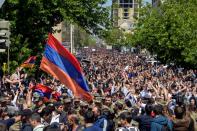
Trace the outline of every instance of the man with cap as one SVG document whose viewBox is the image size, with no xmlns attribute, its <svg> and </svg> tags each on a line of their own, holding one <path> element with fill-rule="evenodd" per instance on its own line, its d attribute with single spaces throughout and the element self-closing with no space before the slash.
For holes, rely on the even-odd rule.
<svg viewBox="0 0 197 131">
<path fill-rule="evenodd" d="M 21 131 L 33 131 L 33 129 L 30 123 L 30 118 L 32 114 L 32 111 L 29 109 L 24 109 L 21 113 L 21 118 L 22 124 Z"/>
<path fill-rule="evenodd" d="M 36 91 L 33 95 L 33 101 L 34 105 L 33 105 L 32 109 L 36 111 L 34 112 L 38 112 L 41 113 L 42 112 L 42 108 L 43 110 L 45 106 L 43 100 L 43 96 L 42 96 L 37 92 Z"/>
<path fill-rule="evenodd" d="M 79 98 L 75 98 L 74 101 L 74 109 L 76 110 L 80 110 L 80 99 Z"/>
<path fill-rule="evenodd" d="M 102 97 L 96 97 L 94 101 L 95 106 L 99 106 L 97 107 L 102 108 Z"/>
<path fill-rule="evenodd" d="M 85 113 L 88 109 L 89 104 L 88 103 L 84 101 L 80 101 L 80 107 Z"/>
<path fill-rule="evenodd" d="M 69 113 L 70 112 L 71 112 L 73 106 L 72 105 L 72 99 L 71 98 L 67 98 L 63 100 L 64 105 L 65 109 L 64 108 L 65 112 Z"/>
<path fill-rule="evenodd" d="M 90 107 L 88 103 L 83 101 L 80 101 L 80 109 L 78 114 L 79 120 L 80 120 L 82 125 L 85 124 L 84 117 L 83 118 L 84 112 L 87 112 L 89 108 Z"/>
</svg>

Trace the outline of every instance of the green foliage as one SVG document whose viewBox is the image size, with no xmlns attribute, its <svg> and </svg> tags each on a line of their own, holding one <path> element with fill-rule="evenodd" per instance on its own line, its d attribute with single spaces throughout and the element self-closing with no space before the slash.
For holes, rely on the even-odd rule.
<svg viewBox="0 0 197 131">
<path fill-rule="evenodd" d="M 135 45 L 140 45 L 144 48 L 148 49 L 152 54 L 157 54 L 159 60 L 164 63 L 172 63 L 183 66 L 193 68 L 197 68 L 197 14 L 197 10 L 196 5 L 197 7 L 197 2 L 192 0 L 185 1 L 185 0 L 167 0 L 157 8 L 152 8 L 150 5 L 143 8 L 140 13 L 139 24 L 135 31 L 133 38 Z"/>
<path fill-rule="evenodd" d="M 121 29 L 117 28 L 112 28 L 112 29 L 105 31 L 104 34 L 105 41 L 108 45 L 119 46 L 124 45 L 124 41 L 125 37 L 124 38 L 124 33 Z"/>
<path fill-rule="evenodd" d="M 52 27 L 64 20 L 66 20 L 75 23 L 83 28 L 87 31 L 99 35 L 103 28 L 107 29 L 110 24 L 109 15 L 109 9 L 106 7 L 102 7 L 106 0 L 24 0 L 6 0 L 0 11 L 0 18 L 8 20 L 11 22 L 11 45 L 10 54 L 11 66 L 12 70 L 14 69 L 19 65 L 31 55 L 37 55 L 41 60 L 41 57 L 45 43 L 45 39 L 47 38 L 48 32 L 52 32 Z M 7 54 L 3 53 L 0 58 L 1 63 L 6 61 Z"/>
<path fill-rule="evenodd" d="M 94 37 L 89 35 L 86 37 L 85 36 L 83 40 L 82 38 L 80 42 L 82 46 L 95 46 L 96 45 L 96 41 Z"/>
<path fill-rule="evenodd" d="M 94 37 L 90 34 L 88 33 L 83 29 L 79 27 L 76 27 L 75 25 L 74 37 L 74 41 L 75 47 L 81 47 L 88 46 L 92 46 L 96 45 L 96 41 Z"/>
</svg>

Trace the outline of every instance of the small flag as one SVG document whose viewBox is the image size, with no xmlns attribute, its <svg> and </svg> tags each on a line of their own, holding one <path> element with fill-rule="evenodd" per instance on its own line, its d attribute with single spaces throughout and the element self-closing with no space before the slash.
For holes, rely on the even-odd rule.
<svg viewBox="0 0 197 131">
<path fill-rule="evenodd" d="M 40 96 L 48 98 L 48 99 L 53 98 L 56 100 L 58 100 L 60 96 L 61 95 L 57 92 L 53 92 L 55 93 L 52 92 L 55 91 L 47 86 L 41 84 L 37 84 L 37 85 L 33 87 L 33 90 L 38 93 L 40 94 Z"/>
<path fill-rule="evenodd" d="M 45 49 L 44 55 L 41 62 L 40 68 L 44 71 L 50 74 L 68 87 L 73 93 L 73 94 L 75 97 L 83 99 L 87 101 L 91 101 L 92 99 L 92 97 L 89 92 L 89 88 L 83 75 L 82 70 L 79 63 L 75 57 L 65 48 L 62 45 L 52 34 L 49 34 L 47 43 Z"/>
<path fill-rule="evenodd" d="M 28 58 L 21 66 L 21 67 L 32 68 L 34 67 L 36 59 L 36 56 L 32 56 Z"/>
</svg>

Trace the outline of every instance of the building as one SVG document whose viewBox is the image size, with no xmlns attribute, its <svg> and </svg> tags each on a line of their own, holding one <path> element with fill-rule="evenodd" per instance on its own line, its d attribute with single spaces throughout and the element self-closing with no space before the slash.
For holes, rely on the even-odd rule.
<svg viewBox="0 0 197 131">
<path fill-rule="evenodd" d="M 62 44 L 62 30 L 61 32 L 62 28 L 62 21 L 59 25 L 58 23 L 54 28 L 53 26 L 53 30 L 55 30 L 55 32 L 53 34 L 57 40 L 61 42 Z"/>
<path fill-rule="evenodd" d="M 71 51 L 71 48 L 73 52 L 73 50 L 71 46 L 71 45 L 73 46 L 74 41 L 73 36 L 74 38 L 73 34 L 74 30 L 73 31 L 73 26 L 71 24 L 65 21 L 63 22 L 62 22 L 54 27 L 53 26 L 53 30 L 55 30 L 55 32 L 53 34 L 57 40 L 61 42 L 63 45 L 65 47 L 69 50 Z M 71 25 L 72 26 L 72 30 L 71 27 Z M 71 34 L 72 31 L 72 36 Z M 72 43 L 71 41 L 72 39 Z"/>
<path fill-rule="evenodd" d="M 139 7 L 138 3 L 136 1 L 138 0 L 112 0 L 112 14 L 113 26 L 115 27 L 119 27 L 126 31 L 131 31 L 133 29 L 136 22 L 135 16 L 136 18 L 138 15 L 138 10 L 137 10 Z"/>
</svg>

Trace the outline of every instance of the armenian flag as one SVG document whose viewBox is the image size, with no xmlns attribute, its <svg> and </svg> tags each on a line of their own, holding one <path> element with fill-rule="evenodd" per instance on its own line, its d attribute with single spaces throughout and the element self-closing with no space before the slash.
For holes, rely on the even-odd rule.
<svg viewBox="0 0 197 131">
<path fill-rule="evenodd" d="M 21 66 L 21 67 L 32 68 L 34 67 L 36 59 L 36 56 L 32 56 L 28 58 Z"/>
<path fill-rule="evenodd" d="M 40 96 L 45 97 L 48 99 L 52 98 L 51 97 L 57 100 L 59 99 L 60 95 L 60 93 L 56 92 L 54 92 L 52 95 L 52 93 L 54 90 L 50 88 L 47 86 L 41 84 L 37 84 L 37 85 L 33 87 L 34 92 L 36 92 L 40 94 Z"/>
<path fill-rule="evenodd" d="M 89 88 L 83 75 L 82 70 L 79 63 L 75 57 L 65 48 L 63 46 L 52 34 L 49 34 L 45 49 L 43 57 L 41 63 L 40 68 L 44 71 L 50 74 L 64 84 L 70 89 L 71 89 L 75 97 L 83 99 L 87 101 L 91 101 L 92 99 L 92 97 L 89 92 Z"/>
</svg>

